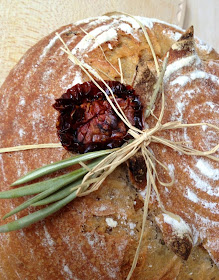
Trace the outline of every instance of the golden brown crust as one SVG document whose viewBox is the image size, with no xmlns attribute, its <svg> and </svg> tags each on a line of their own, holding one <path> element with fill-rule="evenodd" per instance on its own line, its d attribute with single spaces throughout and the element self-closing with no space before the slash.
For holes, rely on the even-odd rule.
<svg viewBox="0 0 219 280">
<path fill-rule="evenodd" d="M 41 222 L 19 231 L 0 235 L 0 278 L 5 280 L 30 279 L 87 279 L 125 279 L 130 269 L 141 229 L 143 208 L 142 198 L 127 178 L 128 174 L 125 165 L 110 177 L 98 191 L 87 197 L 77 199 L 62 210 Z M 6 147 L 27 144 L 58 142 L 55 126 L 57 115 L 52 106 L 54 99 L 58 97 L 76 82 L 83 82 L 89 80 L 78 67 L 73 65 L 60 48 L 61 44 L 54 32 L 29 50 L 9 75 L 1 89 L 0 117 L 5 121 L 0 124 L 1 146 Z M 195 181 L 181 168 L 183 164 L 192 169 L 197 163 L 196 159 L 180 155 L 168 148 L 164 151 L 160 144 L 152 147 L 158 159 L 175 166 L 175 184 L 168 190 L 158 185 L 162 200 L 168 210 L 178 214 L 191 226 L 193 231 L 206 232 L 199 237 L 205 248 L 210 252 L 211 258 L 203 247 L 195 245 L 186 263 L 165 246 L 164 238 L 153 216 L 160 214 L 156 207 L 156 200 L 151 204 L 143 241 L 143 245 L 133 279 L 190 279 L 213 279 L 219 277 L 218 269 L 211 260 L 218 261 L 219 249 L 211 247 L 217 240 L 217 227 L 213 222 L 217 221 L 219 215 L 202 205 L 203 201 L 214 206 L 218 197 L 210 195 L 205 191 L 195 187 Z M 58 32 L 71 49 L 87 63 L 102 70 L 114 79 L 119 80 L 119 75 L 107 62 L 98 46 L 92 50 L 75 48 L 85 36 L 80 27 L 89 32 L 104 25 L 111 32 L 107 33 L 110 40 L 101 44 L 106 56 L 119 71 L 118 58 L 121 58 L 125 81 L 131 85 L 139 61 L 146 61 L 150 70 L 148 75 L 152 77 L 156 74 L 151 53 L 141 31 L 136 28 L 133 22 L 124 17 L 104 18 L 75 25 L 71 25 L 60 28 Z M 164 121 L 170 121 L 171 117 L 187 116 L 187 122 L 216 121 L 218 117 L 216 111 L 209 109 L 210 105 L 205 103 L 217 104 L 218 100 L 218 85 L 214 77 L 218 77 L 218 54 L 213 50 L 209 51 L 199 43 L 196 47 L 201 59 L 207 60 L 199 65 L 189 65 L 169 77 L 165 87 L 167 94 Z M 36 150 L 1 155 L 1 190 L 6 190 L 13 181 L 30 170 L 61 159 L 65 153 L 64 149 Z M 173 27 L 159 22 L 147 20 L 147 29 L 157 56 L 161 59 L 183 32 Z M 203 129 L 197 128 L 196 133 L 188 129 L 188 136 L 193 142 L 195 147 L 206 149 L 208 145 L 213 145 L 216 139 L 204 139 Z M 182 102 L 182 93 L 193 89 L 197 96 L 191 99 L 189 106 L 185 105 L 185 111 L 177 111 L 177 102 Z M 1 200 L 0 215 L 4 215 L 23 199 L 11 201 Z M 196 70 L 208 73 L 207 77 L 192 80 L 191 75 Z M 175 80 L 183 75 L 188 77 L 188 83 L 181 88 Z M 197 203 L 188 199 L 188 185 L 197 198 L 202 202 Z M 184 140 L 179 132 L 172 132 L 168 137 L 172 137 L 178 141 Z M 163 181 L 169 181 L 169 175 L 157 167 Z M 174 50 L 170 55 L 169 65 L 179 58 Z M 202 180 L 209 181 L 214 193 L 216 181 L 205 176 Z M 117 227 L 111 227 L 106 221 L 106 217 L 117 221 Z M 204 226 L 202 218 L 208 219 L 211 223 Z M 193 50 L 188 49 L 188 57 L 192 53 L 198 58 Z M 148 91 L 152 91 L 152 84 L 148 83 Z M 153 117 L 147 123 L 153 126 Z M 23 216 L 33 209 L 22 212 Z M 117 35 L 112 37 L 114 29 Z M 196 213 L 201 219 L 197 220 Z M 215 167 L 215 163 L 208 162 Z M 159 111 L 159 105 L 155 112 Z"/>
</svg>

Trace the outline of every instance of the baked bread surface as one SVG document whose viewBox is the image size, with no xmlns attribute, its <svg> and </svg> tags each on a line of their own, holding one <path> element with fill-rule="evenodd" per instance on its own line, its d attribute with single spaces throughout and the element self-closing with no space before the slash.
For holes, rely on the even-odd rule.
<svg viewBox="0 0 219 280">
<path fill-rule="evenodd" d="M 132 181 L 126 165 L 122 165 L 102 185 L 98 191 L 86 197 L 76 199 L 60 211 L 44 220 L 25 229 L 15 232 L 0 234 L 0 278 L 13 280 L 20 279 L 86 279 L 125 279 L 130 269 L 139 239 L 142 223 L 144 191 L 140 191 Z M 152 144 L 151 148 L 158 159 L 169 167 L 170 174 L 157 166 L 159 177 L 167 183 L 174 174 L 174 185 L 169 188 L 157 184 L 162 202 L 166 209 L 182 217 L 182 223 L 177 225 L 160 211 L 153 192 L 140 257 L 132 279 L 219 279 L 218 267 L 219 258 L 218 229 L 219 225 L 218 204 L 218 165 L 214 161 L 198 157 L 185 156 L 159 144 Z M 1 88 L 0 123 L 1 146 L 5 147 L 29 144 L 58 142 L 56 127 L 57 113 L 52 107 L 55 98 L 59 97 L 69 88 L 78 83 L 82 83 L 89 80 L 79 67 L 74 65 L 61 49 L 62 43 L 54 32 L 29 50 L 11 72 Z M 172 47 L 164 79 L 166 102 L 163 122 L 178 120 L 187 123 L 207 122 L 217 125 L 219 120 L 218 101 L 218 54 L 196 39 L 195 46 L 190 36 L 189 43 L 181 37 L 183 48 L 173 44 L 182 36 L 183 31 L 173 26 L 153 19 L 139 18 L 146 27 L 156 54 L 161 63 L 167 51 Z M 144 106 L 153 89 L 151 82 L 157 80 L 152 54 L 140 28 L 134 19 L 124 16 L 103 17 L 88 19 L 56 30 L 77 57 L 94 68 L 100 69 L 115 80 L 120 80 L 120 76 L 107 62 L 99 45 L 101 45 L 106 57 L 119 71 L 118 58 L 121 60 L 125 83 L 134 84 Z M 63 148 L 58 149 L 34 150 L 0 155 L 1 174 L 0 172 L 1 190 L 7 190 L 12 182 L 29 171 L 68 156 Z M 204 150 L 211 148 L 218 143 L 218 135 L 214 129 L 203 126 L 195 128 L 162 132 L 161 136 L 171 140 L 191 142 L 193 148 Z M 23 199 L 1 200 L 0 215 L 4 215 L 20 203 Z M 156 120 L 150 116 L 146 125 L 152 127 Z M 31 208 L 14 217 L 20 217 L 35 210 Z M 143 71 L 142 80 L 136 78 L 142 66 Z M 159 102 L 155 108 L 154 114 L 158 116 L 160 108 Z M 146 88 L 145 96 L 141 93 L 143 80 Z M 85 36 L 84 31 L 90 33 L 91 37 Z M 108 79 L 105 75 L 100 73 L 104 79 Z"/>
</svg>

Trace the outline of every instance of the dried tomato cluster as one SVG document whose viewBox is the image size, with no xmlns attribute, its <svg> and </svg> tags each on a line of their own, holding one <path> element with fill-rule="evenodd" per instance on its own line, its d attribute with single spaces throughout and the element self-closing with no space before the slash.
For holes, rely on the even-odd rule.
<svg viewBox="0 0 219 280">
<path fill-rule="evenodd" d="M 67 92 L 57 99 L 53 107 L 60 112 L 57 123 L 58 135 L 62 144 L 67 150 L 75 152 L 84 153 L 90 151 L 119 147 L 130 137 L 127 134 L 127 127 L 116 114 L 104 95 L 93 82 L 86 82 L 82 84 L 78 84 L 67 90 Z M 112 90 L 120 107 L 121 107 L 131 124 L 142 130 L 142 110 L 140 102 L 135 93 L 134 89 L 130 86 L 126 86 L 116 81 L 106 81 L 106 82 Z M 103 82 L 98 82 L 98 83 L 110 97 L 109 91 Z"/>
</svg>

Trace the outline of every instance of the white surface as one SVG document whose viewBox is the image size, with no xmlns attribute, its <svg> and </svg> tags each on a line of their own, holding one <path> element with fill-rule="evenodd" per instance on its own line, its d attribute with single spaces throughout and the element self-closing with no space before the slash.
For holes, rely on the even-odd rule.
<svg viewBox="0 0 219 280">
<path fill-rule="evenodd" d="M 204 41 L 210 45 L 212 45 L 219 53 L 219 38 L 218 34 L 219 16 L 219 0 L 187 0 L 185 18 L 183 27 L 186 29 L 193 24 L 194 28 L 196 37 L 197 36 Z"/>
</svg>

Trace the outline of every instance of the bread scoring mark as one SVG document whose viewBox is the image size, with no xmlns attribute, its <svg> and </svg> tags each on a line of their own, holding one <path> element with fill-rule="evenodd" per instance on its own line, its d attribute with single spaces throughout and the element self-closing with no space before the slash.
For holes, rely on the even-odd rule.
<svg viewBox="0 0 219 280">
<path fill-rule="evenodd" d="M 213 166 L 209 164 L 210 163 L 205 160 L 201 158 L 197 160 L 196 166 L 202 174 L 213 180 L 219 180 L 219 169 L 214 168 Z"/>
<path fill-rule="evenodd" d="M 214 83 L 218 83 L 218 79 L 215 75 L 209 74 L 203 71 L 195 70 L 187 75 L 183 75 L 179 76 L 169 83 L 174 88 L 173 89 L 176 94 L 178 93 L 178 95 L 173 94 L 171 98 L 175 104 L 175 110 L 171 115 L 171 121 L 179 120 L 180 121 L 185 121 L 189 117 L 196 114 L 196 111 L 201 110 L 203 111 L 203 105 L 205 105 L 204 110 L 215 113 L 219 112 L 217 108 L 215 103 L 209 101 L 204 104 L 194 105 L 188 112 L 187 107 L 190 101 L 189 99 L 196 99 L 197 95 L 200 91 L 200 89 L 197 85 L 193 90 L 186 90 L 184 91 L 183 87 L 189 82 L 199 79 L 201 84 L 205 85 L 205 80 L 210 80 Z M 217 133 L 214 131 L 209 131 L 209 127 L 201 127 L 204 133 L 202 138 L 202 143 L 200 143 L 200 146 L 203 146 L 203 142 L 206 147 L 202 147 L 203 149 L 210 148 L 213 144 L 217 138 Z M 191 140 L 188 135 L 188 131 L 191 131 L 186 128 L 183 132 L 184 141 L 191 142 Z M 207 118 L 199 121 L 202 122 L 206 122 L 215 123 Z M 211 93 L 212 95 L 216 94 L 215 90 L 211 87 Z M 208 137 L 205 137 L 207 129 Z M 181 93 L 183 89 L 183 94 Z"/>
<path fill-rule="evenodd" d="M 172 114 L 171 117 L 171 121 L 182 121 L 180 122 L 184 121 L 186 123 L 184 120 L 184 112 L 186 108 L 186 104 L 187 105 L 189 104 L 189 100 L 187 100 L 182 96 L 181 95 L 179 99 L 176 99 L 176 103 L 175 110 Z M 188 137 L 187 132 L 187 128 L 183 128 L 185 129 L 183 130 L 185 134 L 184 137 L 185 140 L 189 140 Z"/>
<path fill-rule="evenodd" d="M 113 28 L 110 28 L 110 29 L 106 31 L 99 35 L 100 36 L 95 37 L 95 43 L 93 45 L 91 50 L 96 48 L 100 45 L 108 41 L 112 41 L 117 39 L 117 35 L 118 35 L 117 31 Z"/>
<path fill-rule="evenodd" d="M 113 18 L 113 19 L 129 23 L 132 27 L 132 28 L 136 30 L 140 29 L 140 27 L 138 23 L 132 18 L 123 14 L 121 14 L 119 15 L 106 16 L 96 17 L 91 17 L 83 20 L 77 21 L 77 22 L 73 24 L 77 26 L 79 25 L 87 23 L 88 26 L 91 26 L 100 24 L 104 23 Z M 158 19 L 154 18 L 150 18 L 138 16 L 135 16 L 136 20 L 137 19 L 150 29 L 152 29 L 155 22 L 156 23 L 157 23 L 168 26 L 173 27 L 173 28 L 183 32 L 186 31 L 176 25 L 168 23 Z"/>
<path fill-rule="evenodd" d="M 207 230 L 211 227 L 219 227 L 219 221 L 217 220 L 215 221 L 211 219 L 211 220 L 202 216 L 196 212 L 194 213 L 195 215 L 195 219 L 198 221 L 200 230 L 199 231 L 201 239 L 204 240 L 206 237 Z"/>
<path fill-rule="evenodd" d="M 26 83 L 28 83 L 28 79 L 36 72 L 39 66 L 42 61 L 48 54 L 48 53 L 53 46 L 54 46 L 56 42 L 59 38 L 56 34 L 52 39 L 50 39 L 49 43 L 43 48 L 42 53 L 39 57 L 36 63 L 33 65 L 32 66 L 28 73 L 26 73 L 25 80 Z M 71 30 L 71 28 L 70 26 L 60 32 L 59 35 L 63 35 L 62 34 L 67 32 L 67 31 Z M 23 62 L 24 64 L 28 58 L 28 55 L 25 55 L 22 60 Z M 19 63 L 18 65 L 20 65 Z"/>
<path fill-rule="evenodd" d="M 198 196 L 188 187 L 187 186 L 185 197 L 189 199 L 191 201 L 195 203 L 199 203 L 198 204 L 203 206 L 204 208 L 212 210 L 211 211 L 211 213 L 215 214 L 219 214 L 219 210 L 218 205 L 216 202 L 209 202 L 203 199 L 198 198 Z"/>
<path fill-rule="evenodd" d="M 128 34 L 131 34 L 135 39 L 139 41 L 139 37 L 135 34 L 137 33 L 134 33 L 132 28 L 129 24 L 125 23 L 121 23 L 118 27 L 120 30 Z"/>
<path fill-rule="evenodd" d="M 219 114 L 219 106 L 215 103 L 210 101 L 203 103 L 199 104 L 198 105 L 196 100 L 194 100 L 197 104 L 192 107 L 190 107 L 190 110 L 185 113 L 187 113 L 186 118 L 190 117 L 197 114 L 197 112 L 203 112 L 203 114 L 202 119 L 198 120 L 200 122 L 207 122 L 211 124 L 218 125 L 219 123 L 219 119 L 217 115 L 211 119 L 208 118 L 206 113 L 205 115 L 204 112 L 210 112 L 215 114 Z M 202 135 L 201 140 L 199 144 L 200 146 L 203 150 L 207 149 L 210 150 L 213 146 L 218 144 L 218 134 L 215 130 L 211 130 L 209 127 L 201 126 L 199 131 Z M 197 98 L 197 92 L 198 94 L 200 90 L 197 86 L 194 92 L 189 91 L 185 91 L 181 96 L 186 97 L 185 93 L 186 94 L 189 94 L 190 99 L 191 98 Z M 215 93 L 213 89 L 211 87 L 211 92 L 208 93 L 214 95 Z M 191 131 L 186 128 L 184 132 L 187 131 Z M 176 102 L 178 101 L 178 100 L 175 96 Z M 186 136 L 187 132 L 186 134 L 183 134 Z M 207 136 L 206 138 L 206 134 L 207 132 Z M 189 140 L 188 138 L 187 141 Z"/>
<path fill-rule="evenodd" d="M 55 242 L 52 238 L 49 232 L 48 231 L 47 227 L 45 225 L 43 226 L 44 232 L 44 237 L 41 242 L 42 246 L 46 247 L 50 250 L 49 251 L 51 255 L 54 251 L 55 249 L 54 245 L 55 247 Z"/>
<path fill-rule="evenodd" d="M 179 90 L 181 86 L 182 87 L 184 87 L 190 80 L 188 76 L 183 76 L 185 75 L 181 76 L 180 76 L 173 80 L 170 84 L 174 86 L 174 85 L 178 84 L 180 87 L 178 87 Z"/>
<path fill-rule="evenodd" d="M 55 43 L 59 38 L 57 35 L 55 35 L 44 48 L 42 54 L 39 56 L 38 65 L 42 59 L 46 56 L 49 50 L 53 47 Z M 65 29 L 61 32 L 60 31 L 60 35 L 70 30 L 72 28 L 68 27 L 69 28 Z"/>
<path fill-rule="evenodd" d="M 65 275 L 69 278 L 66 278 L 70 280 L 72 279 L 76 280 L 78 279 L 74 276 L 73 275 L 73 274 L 68 265 L 67 263 L 66 265 L 66 261 L 64 258 L 63 262 L 63 266 L 62 264 L 63 270 L 62 272 L 61 270 L 62 275 Z"/>
<path fill-rule="evenodd" d="M 191 167 L 188 166 L 184 169 L 189 172 L 188 173 L 188 174 L 194 183 L 194 186 L 198 189 L 199 189 L 204 192 L 211 196 L 219 196 L 219 189 L 216 189 L 211 186 L 209 182 L 196 173 L 195 172 Z"/>
<path fill-rule="evenodd" d="M 18 154 L 16 158 L 15 157 L 16 170 L 17 178 L 22 176 L 28 172 L 28 168 L 25 164 L 24 156 L 23 153 L 19 152 L 19 156 Z"/>
<path fill-rule="evenodd" d="M 84 52 L 88 52 L 98 47 L 98 45 L 103 43 L 107 41 L 112 41 L 113 39 L 116 40 L 117 38 L 117 34 L 116 30 L 112 28 L 114 25 L 115 24 L 114 21 L 112 23 L 98 27 L 94 29 L 82 38 L 80 42 L 76 45 L 72 51 L 72 53 L 78 55 L 78 54 L 82 55 Z M 95 41 L 94 39 L 95 37 Z"/>
<path fill-rule="evenodd" d="M 47 83 L 49 80 L 51 75 L 54 71 L 54 69 L 50 68 L 48 70 L 43 73 L 43 75 L 42 79 L 44 83 Z"/>
<path fill-rule="evenodd" d="M 180 28 L 180 27 L 173 24 L 170 24 L 165 22 L 161 20 L 159 20 L 155 18 L 150 18 L 138 16 L 135 16 L 135 18 L 141 22 L 144 25 L 150 29 L 152 29 L 154 24 L 154 23 L 158 23 L 173 27 L 177 29 L 177 30 L 184 31 L 184 30 Z M 136 32 L 139 28 L 140 30 L 140 27 L 136 20 L 135 20 L 131 17 L 124 15 L 113 15 L 115 16 L 111 16 L 115 19 L 122 20 L 120 21 L 128 22 Z"/>
<path fill-rule="evenodd" d="M 187 194 L 184 196 L 193 202 L 197 203 L 199 200 L 199 199 L 195 193 L 193 192 L 188 188 L 187 189 Z"/>
<path fill-rule="evenodd" d="M 210 74 L 207 73 L 203 71 L 197 70 L 195 71 L 194 71 L 189 75 L 191 79 L 192 80 L 194 81 L 196 79 L 209 79 L 218 84 L 219 86 L 219 78 L 217 76 Z"/>
<path fill-rule="evenodd" d="M 100 17 L 92 17 L 85 19 L 80 20 L 74 23 L 75 27 L 76 26 L 87 23 L 90 24 L 96 24 L 97 21 L 101 22 L 99 23 L 105 22 L 108 18 L 107 16 L 104 16 Z"/>
<path fill-rule="evenodd" d="M 60 85 L 63 89 L 63 90 L 67 90 L 72 87 L 79 83 L 80 84 L 84 83 L 83 82 L 82 75 L 81 71 L 77 71 L 72 82 L 69 84 L 68 84 L 65 82 L 69 80 L 69 75 L 67 74 L 63 76 L 61 80 Z"/>
<path fill-rule="evenodd" d="M 117 30 L 120 30 L 128 34 L 131 34 L 135 39 L 139 41 L 139 38 L 136 32 L 139 28 L 140 27 L 138 23 L 133 19 L 129 17 L 123 15 L 121 16 L 113 16 L 114 20 L 111 22 L 105 25 L 99 26 L 98 27 L 94 29 L 82 38 L 82 39 L 75 47 L 72 51 L 73 54 L 77 54 L 83 55 L 83 52 L 86 53 L 91 51 L 98 47 L 98 45 L 100 45 L 108 41 L 111 41 L 116 40 L 118 35 Z M 144 24 L 150 28 L 152 28 L 153 24 L 151 20 L 149 19 L 142 18 L 136 17 L 143 21 Z M 94 20 L 88 24 L 86 29 L 88 30 L 89 27 L 92 26 L 102 23 L 102 19 L 98 20 Z M 110 19 L 109 17 L 105 17 L 103 18 Z M 133 30 L 134 27 L 134 32 Z"/>
<path fill-rule="evenodd" d="M 90 28 L 91 27 L 94 25 L 105 23 L 106 23 L 106 21 L 110 19 L 108 16 L 100 16 L 102 17 L 98 17 L 88 18 L 89 21 L 86 21 L 89 23 L 87 24 Z M 81 19 L 81 23 L 84 23 L 83 19 L 82 21 Z M 75 25 L 78 25 L 78 21 L 77 24 Z"/>
<path fill-rule="evenodd" d="M 3 177 L 4 182 L 7 182 L 8 181 L 5 171 L 4 165 L 4 161 L 2 157 L 4 155 L 0 154 L 0 159 L 1 173 Z"/>
<path fill-rule="evenodd" d="M 199 57 L 195 54 L 193 55 L 192 55 L 179 59 L 168 65 L 167 66 L 166 71 L 164 75 L 164 81 L 167 82 L 171 75 L 185 67 L 201 64 L 201 61 Z"/>
<path fill-rule="evenodd" d="M 136 30 L 138 30 L 140 27 L 138 23 L 132 18 L 125 15 L 115 15 L 111 16 L 111 19 L 112 18 L 118 21 L 119 22 L 124 21 L 122 22 L 126 22 L 130 24 L 131 24 L 132 28 Z M 109 18 L 110 20 L 110 16 Z"/>
<path fill-rule="evenodd" d="M 219 86 L 219 78 L 217 76 L 210 74 L 207 73 L 203 71 L 199 70 L 195 70 L 187 75 L 183 75 L 178 77 L 172 81 L 171 81 L 170 85 L 174 85 L 178 84 L 182 87 L 186 85 L 188 83 L 193 81 L 197 79 L 201 79 L 204 80 L 209 79 L 213 82 L 217 83 Z"/>
<path fill-rule="evenodd" d="M 174 164 L 170 163 L 172 164 L 169 164 L 167 165 L 169 173 L 169 174 L 172 180 L 174 178 L 174 174 L 175 168 Z"/>
</svg>

